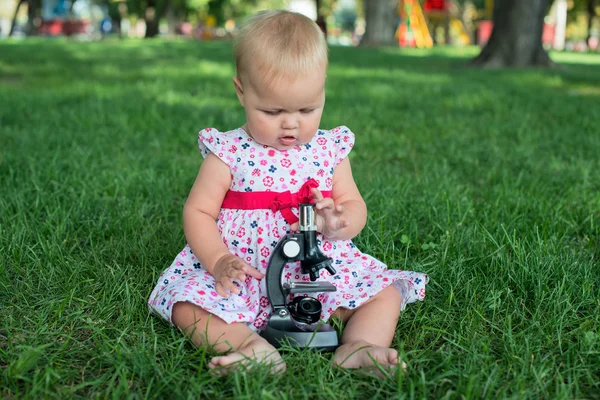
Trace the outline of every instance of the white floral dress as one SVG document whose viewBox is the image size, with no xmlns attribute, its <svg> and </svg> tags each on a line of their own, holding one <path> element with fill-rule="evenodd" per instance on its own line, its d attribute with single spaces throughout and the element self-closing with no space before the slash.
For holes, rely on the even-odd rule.
<svg viewBox="0 0 600 400">
<path fill-rule="evenodd" d="M 204 158 L 211 152 L 230 167 L 232 178 L 230 192 L 286 192 L 297 193 L 308 180 L 314 180 L 322 192 L 331 191 L 334 168 L 348 155 L 354 144 L 354 135 L 345 125 L 331 130 L 319 130 L 310 143 L 285 151 L 281 151 L 258 144 L 241 127 L 224 133 L 210 127 L 199 132 L 198 141 L 201 152 Z M 149 299 L 150 310 L 170 322 L 173 305 L 178 302 L 190 302 L 221 318 L 228 323 L 242 322 L 259 331 L 265 328 L 271 313 L 271 309 L 266 290 L 266 279 L 247 278 L 245 282 L 238 282 L 242 293 L 225 298 L 217 294 L 215 278 L 202 267 L 188 244 L 161 275 Z M 337 273 L 333 276 L 321 269 L 319 281 L 327 281 L 336 286 L 337 291 L 318 293 L 317 298 L 323 305 L 321 318 L 326 321 L 338 307 L 355 309 L 392 283 L 402 293 L 402 309 L 407 304 L 424 298 L 427 274 L 390 269 L 382 262 L 360 251 L 350 240 L 329 240 L 317 233 L 317 241 L 323 253 L 332 259 Z M 231 252 L 264 274 L 271 254 L 278 241 L 289 231 L 290 226 L 280 211 L 269 209 L 242 209 L 222 208 L 216 222 L 224 242 Z M 309 280 L 309 276 L 300 273 L 300 262 L 287 264 L 283 271 L 284 280 L 295 281 Z M 297 208 L 292 208 L 293 213 L 297 214 Z"/>
</svg>

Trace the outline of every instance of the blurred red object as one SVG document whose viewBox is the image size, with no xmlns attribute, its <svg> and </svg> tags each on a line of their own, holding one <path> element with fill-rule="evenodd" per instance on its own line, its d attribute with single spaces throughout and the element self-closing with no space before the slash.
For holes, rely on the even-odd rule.
<svg viewBox="0 0 600 400">
<path fill-rule="evenodd" d="M 484 46 L 488 41 L 492 31 L 493 27 L 493 22 L 490 20 L 482 20 L 478 22 L 477 29 L 477 42 L 480 46 Z"/>
<path fill-rule="evenodd" d="M 39 30 L 40 34 L 44 35 L 53 36 L 57 36 L 61 35 L 70 36 L 74 34 L 78 34 L 87 33 L 88 31 L 89 22 L 85 20 L 68 20 L 55 19 L 51 20 L 42 20 Z"/>
<path fill-rule="evenodd" d="M 426 0 L 423 6 L 423 10 L 426 12 L 431 11 L 445 11 L 447 8 L 447 1 L 445 0 Z"/>
<path fill-rule="evenodd" d="M 542 36 L 542 43 L 549 45 L 553 45 L 554 43 L 556 27 L 554 24 L 544 24 Z"/>
</svg>

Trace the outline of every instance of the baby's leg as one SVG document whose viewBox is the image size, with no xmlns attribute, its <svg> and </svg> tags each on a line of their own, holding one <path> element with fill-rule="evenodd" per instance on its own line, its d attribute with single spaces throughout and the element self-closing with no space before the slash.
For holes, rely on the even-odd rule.
<svg viewBox="0 0 600 400">
<path fill-rule="evenodd" d="M 174 305 L 172 316 L 172 320 L 174 324 L 184 330 L 196 346 L 213 346 L 217 352 L 228 354 L 214 357 L 209 361 L 209 368 L 219 373 L 227 373 L 241 363 L 246 364 L 253 361 L 272 365 L 274 372 L 284 372 L 285 364 L 276 349 L 244 323 L 236 323 L 228 324 L 220 318 L 209 313 L 200 307 L 187 302 L 179 302 Z"/>
<path fill-rule="evenodd" d="M 383 367 L 394 367 L 399 363 L 397 350 L 390 348 L 395 332 L 401 306 L 401 297 L 399 291 L 394 286 L 390 286 L 374 296 L 371 300 L 354 310 L 341 310 L 333 315 L 348 321 L 344 329 L 341 341 L 342 345 L 337 349 L 333 358 L 333 365 L 345 368 L 355 368 L 372 367 L 377 364 Z"/>
</svg>

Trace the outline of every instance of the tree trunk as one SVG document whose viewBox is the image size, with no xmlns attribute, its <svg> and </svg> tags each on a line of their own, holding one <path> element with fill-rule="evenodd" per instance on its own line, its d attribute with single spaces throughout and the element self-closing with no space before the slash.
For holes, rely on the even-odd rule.
<svg viewBox="0 0 600 400">
<path fill-rule="evenodd" d="M 315 0 L 316 11 L 317 13 L 317 18 L 320 14 L 321 16 L 321 8 L 323 4 L 323 0 Z"/>
<path fill-rule="evenodd" d="M 39 34 L 39 24 L 38 22 L 39 16 L 40 0 L 27 0 L 28 6 L 28 20 L 26 25 L 25 30 L 26 35 L 31 36 Z"/>
<path fill-rule="evenodd" d="M 596 4 L 596 0 L 588 0 L 587 5 L 587 20 L 588 18 L 587 27 L 587 32 L 586 43 L 589 47 L 590 40 L 592 36 L 592 29 L 594 18 L 596 14 L 595 9 Z"/>
<path fill-rule="evenodd" d="M 322 13 L 321 9 L 323 1 L 321 0 L 316 0 L 316 6 L 317 14 L 316 23 L 319 27 L 327 39 L 327 28 L 325 16 Z"/>
<path fill-rule="evenodd" d="M 395 44 L 395 38 L 396 24 L 398 16 L 398 0 L 363 0 L 366 24 L 366 31 L 360 43 L 361 46 L 371 46 Z"/>
<path fill-rule="evenodd" d="M 159 24 L 161 19 L 165 14 L 166 10 L 170 7 L 171 0 L 164 0 L 161 5 L 161 7 L 157 7 L 157 0 L 147 0 L 147 7 L 144 16 L 146 27 L 145 38 L 151 38 L 157 36 L 159 32 Z"/>
<path fill-rule="evenodd" d="M 542 45 L 542 36 L 544 21 L 548 5 L 548 0 L 498 0 L 494 2 L 493 19 L 494 26 L 489 40 L 485 47 L 477 57 L 471 61 L 471 65 L 493 68 L 539 66 L 551 66 L 552 62 Z"/>
<path fill-rule="evenodd" d="M 159 32 L 159 21 L 160 19 L 157 14 L 156 4 L 156 0 L 148 0 L 146 9 L 144 13 L 144 17 L 146 28 L 145 34 L 145 38 L 151 38 L 156 36 Z"/>
<path fill-rule="evenodd" d="M 8 36 L 10 37 L 13 35 L 16 23 L 16 18 L 17 20 L 18 13 L 21 7 L 26 1 L 27 0 L 20 0 L 16 8 L 12 21 L 10 30 Z"/>
</svg>

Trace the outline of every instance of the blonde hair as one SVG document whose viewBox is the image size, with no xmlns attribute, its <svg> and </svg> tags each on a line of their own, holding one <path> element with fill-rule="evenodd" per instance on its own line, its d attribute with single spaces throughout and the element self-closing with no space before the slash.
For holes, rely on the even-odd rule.
<svg viewBox="0 0 600 400">
<path fill-rule="evenodd" d="M 323 33 L 316 23 L 304 15 L 289 11 L 275 10 L 259 12 L 248 19 L 241 28 L 236 39 L 234 48 L 237 75 L 240 80 L 241 75 L 251 69 L 259 72 L 259 76 L 271 82 L 278 77 L 292 78 L 296 76 L 318 68 L 328 67 L 328 53 L 327 44 Z"/>
</svg>

